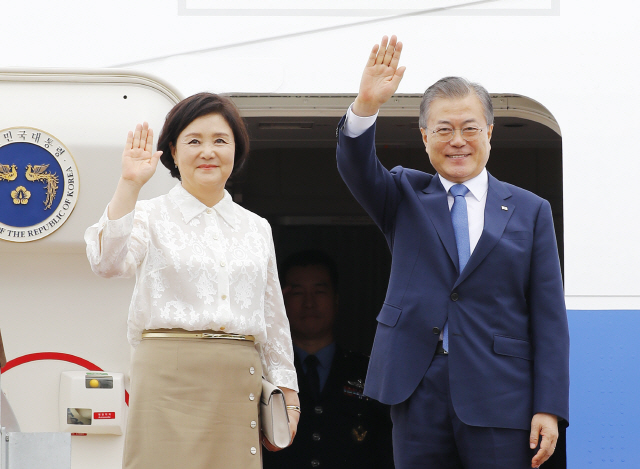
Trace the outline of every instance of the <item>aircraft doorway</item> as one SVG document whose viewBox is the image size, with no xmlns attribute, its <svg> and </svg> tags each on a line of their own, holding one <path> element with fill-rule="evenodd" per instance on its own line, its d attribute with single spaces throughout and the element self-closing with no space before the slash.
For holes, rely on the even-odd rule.
<svg viewBox="0 0 640 469">
<path fill-rule="evenodd" d="M 250 133 L 252 148 L 246 171 L 234 182 L 230 190 L 238 203 L 268 219 L 272 225 L 278 261 L 282 262 L 288 255 L 303 249 L 323 249 L 338 262 L 340 307 L 336 333 L 337 340 L 348 348 L 369 354 L 376 326 L 375 320 L 385 296 L 391 259 L 384 237 L 351 195 L 338 174 L 335 157 L 335 130 L 340 118 L 355 96 L 243 96 L 232 96 L 246 118 Z M 557 122 L 543 106 L 527 98 L 517 96 L 493 95 L 496 118 L 488 169 L 497 178 L 531 191 L 548 200 L 552 207 L 561 263 L 563 259 L 562 144 Z M 421 95 L 397 96 L 382 110 L 377 123 L 377 149 L 380 160 L 388 169 L 398 165 L 434 173 L 421 141 L 417 120 Z"/>
</svg>

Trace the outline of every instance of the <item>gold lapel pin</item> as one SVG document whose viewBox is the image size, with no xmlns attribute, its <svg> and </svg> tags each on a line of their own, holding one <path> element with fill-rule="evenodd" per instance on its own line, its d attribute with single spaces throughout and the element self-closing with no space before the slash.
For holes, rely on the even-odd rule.
<svg viewBox="0 0 640 469">
<path fill-rule="evenodd" d="M 503 205 L 501 206 L 502 210 L 507 211 L 508 211 L 508 207 Z"/>
</svg>

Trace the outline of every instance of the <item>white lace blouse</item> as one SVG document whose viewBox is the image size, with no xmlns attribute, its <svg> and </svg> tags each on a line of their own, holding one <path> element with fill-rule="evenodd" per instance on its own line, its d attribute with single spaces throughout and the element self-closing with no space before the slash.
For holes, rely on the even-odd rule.
<svg viewBox="0 0 640 469">
<path fill-rule="evenodd" d="M 190 330 L 214 330 L 254 336 L 261 357 L 264 376 L 275 385 L 298 390 L 289 325 L 279 284 L 275 254 L 270 226 L 266 220 L 234 203 L 226 191 L 222 200 L 210 209 L 188 193 L 179 182 L 168 194 L 149 200 L 138 202 L 134 211 L 117 220 L 109 220 L 105 211 L 99 222 L 86 230 L 87 255 L 93 271 L 102 277 L 129 277 L 135 274 L 137 279 L 130 306 L 128 322 L 128 339 L 132 346 L 138 346 L 144 329 L 179 328 Z"/>
</svg>

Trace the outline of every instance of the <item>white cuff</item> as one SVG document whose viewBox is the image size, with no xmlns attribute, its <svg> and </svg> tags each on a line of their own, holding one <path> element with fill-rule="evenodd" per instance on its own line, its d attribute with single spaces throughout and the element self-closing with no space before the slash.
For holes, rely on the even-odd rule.
<svg viewBox="0 0 640 469">
<path fill-rule="evenodd" d="M 353 104 L 351 104 L 347 112 L 345 122 L 342 130 L 347 137 L 354 138 L 361 135 L 373 125 L 376 121 L 378 113 L 372 116 L 365 117 L 361 117 L 352 112 L 352 108 Z"/>
<path fill-rule="evenodd" d="M 135 213 L 135 209 L 129 213 L 118 219 L 114 220 L 110 220 L 108 217 L 108 205 L 98 223 L 103 235 L 109 238 L 115 238 L 127 236 L 131 234 L 133 227 L 133 222 Z"/>
</svg>

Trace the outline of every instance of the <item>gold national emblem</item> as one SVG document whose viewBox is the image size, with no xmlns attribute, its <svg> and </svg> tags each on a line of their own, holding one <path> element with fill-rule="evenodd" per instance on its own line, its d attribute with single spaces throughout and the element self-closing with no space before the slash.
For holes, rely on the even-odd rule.
<svg viewBox="0 0 640 469">
<path fill-rule="evenodd" d="M 19 204 L 23 205 L 27 204 L 31 195 L 30 191 L 26 190 L 25 186 L 18 186 L 15 190 L 11 192 L 11 196 L 14 204 L 19 205 Z"/>
<path fill-rule="evenodd" d="M 68 149 L 58 140 L 48 133 L 38 129 L 22 127 L 0 130 L 0 240 L 19 242 L 34 241 L 45 237 L 59 229 L 68 219 L 76 205 L 79 187 L 77 169 L 75 162 Z"/>
</svg>

